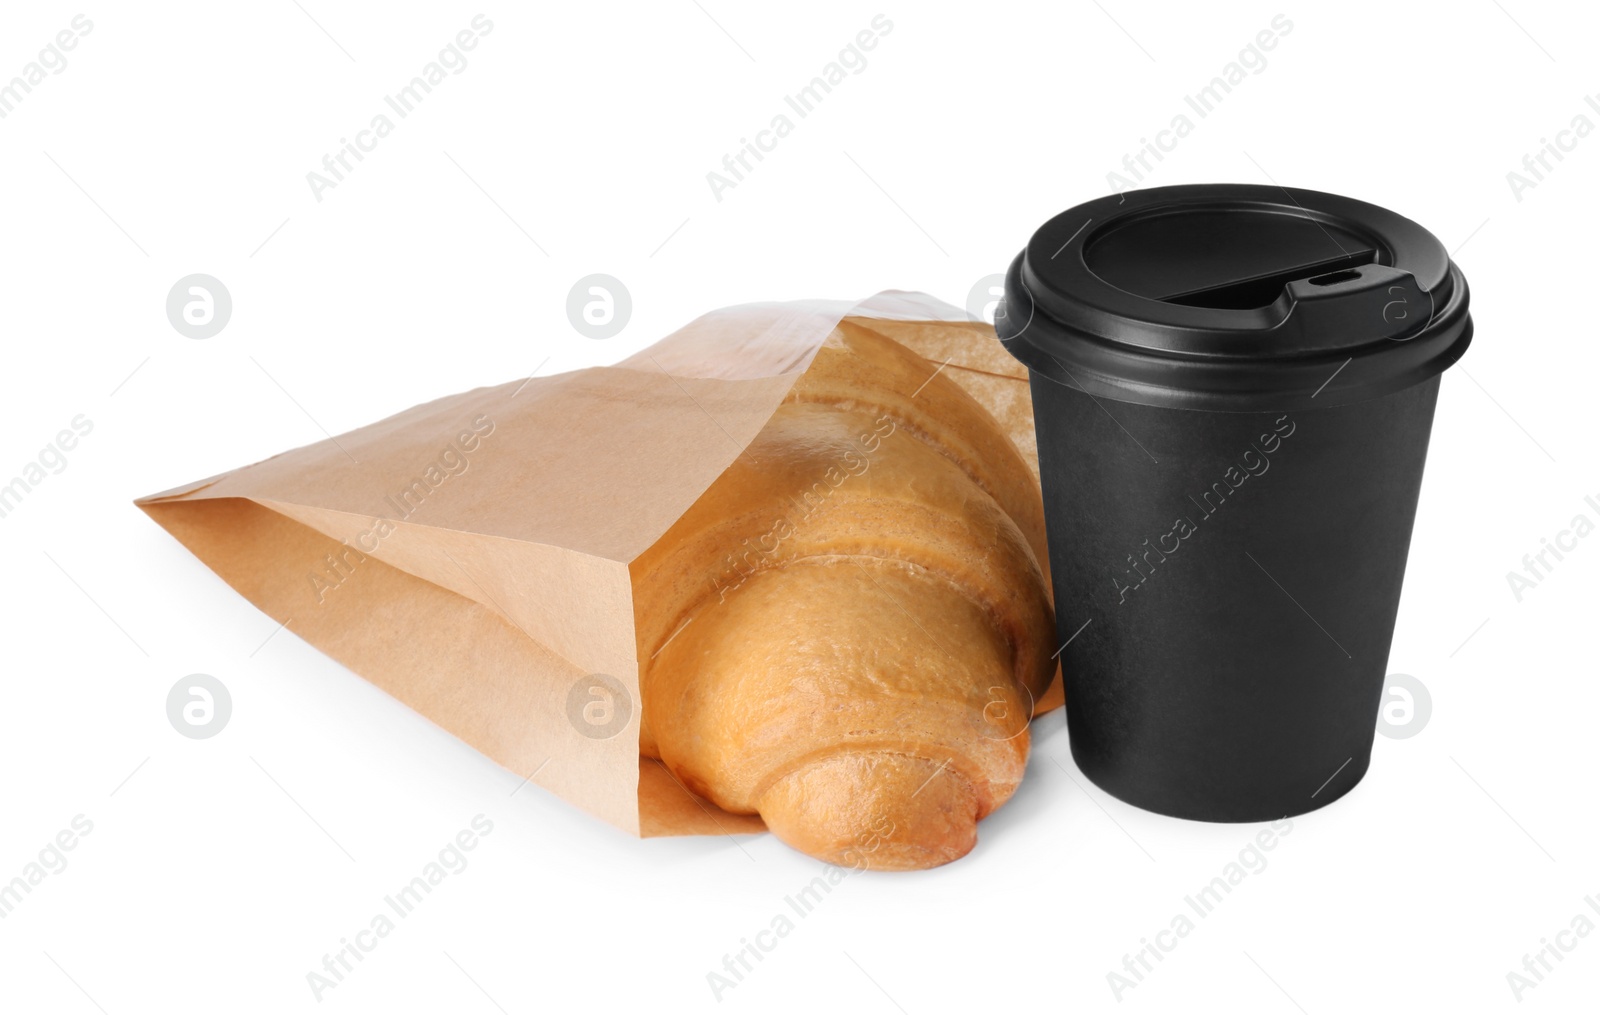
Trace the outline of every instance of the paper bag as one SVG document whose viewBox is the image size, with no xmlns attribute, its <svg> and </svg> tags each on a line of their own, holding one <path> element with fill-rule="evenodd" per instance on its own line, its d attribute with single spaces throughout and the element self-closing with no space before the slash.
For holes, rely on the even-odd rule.
<svg viewBox="0 0 1600 1015">
<path fill-rule="evenodd" d="M 995 415 L 1038 475 L 1026 370 L 1002 350 L 990 327 L 922 294 L 885 292 L 857 304 L 837 301 L 755 304 L 714 311 L 619 364 L 482 388 L 426 403 L 365 427 L 136 503 L 247 599 L 299 636 L 497 762 L 627 832 L 648 835 L 758 831 L 759 817 L 726 813 L 688 791 L 661 764 L 639 758 L 639 681 L 629 564 L 656 541 L 745 449 L 843 318 L 901 342 L 954 379 Z M 1060 704 L 1058 680 L 1039 708 Z"/>
</svg>

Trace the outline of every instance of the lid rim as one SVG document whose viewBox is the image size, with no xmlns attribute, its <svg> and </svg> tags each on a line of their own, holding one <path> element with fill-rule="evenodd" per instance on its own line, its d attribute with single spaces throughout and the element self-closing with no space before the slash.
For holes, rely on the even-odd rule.
<svg viewBox="0 0 1600 1015">
<path fill-rule="evenodd" d="M 1424 382 L 1446 370 L 1464 355 L 1473 337 L 1466 281 L 1457 267 L 1451 264 L 1452 298 L 1422 333 L 1405 340 L 1377 339 L 1359 346 L 1272 357 L 1196 355 L 1144 349 L 1074 329 L 1036 310 L 1020 327 L 1011 327 L 1011 296 L 1023 255 L 1018 255 L 1006 277 L 1006 314 L 996 319 L 996 332 L 1001 344 L 1033 373 L 1097 397 L 1153 406 L 1237 412 L 1318 408 L 1364 401 Z"/>
</svg>

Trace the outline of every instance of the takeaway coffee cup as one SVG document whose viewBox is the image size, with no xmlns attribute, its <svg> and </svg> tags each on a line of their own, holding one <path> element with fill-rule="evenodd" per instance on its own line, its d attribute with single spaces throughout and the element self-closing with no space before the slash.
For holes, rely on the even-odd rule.
<svg viewBox="0 0 1600 1015">
<path fill-rule="evenodd" d="M 1264 186 L 1202 185 L 1144 190 L 1082 204 L 1046 222 L 1011 265 L 996 322 L 998 337 L 1030 371 L 1072 752 L 1083 773 L 1117 798 L 1162 814 L 1212 821 L 1257 821 L 1302 813 L 1338 799 L 1360 780 L 1368 766 L 1441 372 L 1463 355 L 1472 335 L 1466 281 L 1430 232 L 1384 208 L 1329 194 Z"/>
</svg>

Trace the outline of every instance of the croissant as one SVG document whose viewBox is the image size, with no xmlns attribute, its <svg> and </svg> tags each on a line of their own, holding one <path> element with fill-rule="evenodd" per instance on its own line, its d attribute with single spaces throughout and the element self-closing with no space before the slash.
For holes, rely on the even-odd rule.
<svg viewBox="0 0 1600 1015">
<path fill-rule="evenodd" d="M 757 814 L 783 842 L 825 862 L 865 869 L 906 870 L 938 866 L 967 854 L 976 842 L 976 824 L 1012 796 L 1023 774 L 1029 746 L 1028 719 L 1052 676 L 1053 615 L 1044 570 L 1044 529 L 1038 485 L 1015 447 L 990 415 L 956 384 L 909 350 L 859 324 L 841 323 L 758 437 L 655 545 L 632 564 L 642 697 L 641 755 L 658 760 L 688 789 L 732 813 Z"/>
</svg>

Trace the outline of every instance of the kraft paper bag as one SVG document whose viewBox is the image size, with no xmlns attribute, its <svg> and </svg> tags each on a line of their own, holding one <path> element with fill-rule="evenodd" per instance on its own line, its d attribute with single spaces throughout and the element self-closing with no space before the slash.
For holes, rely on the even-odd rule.
<svg viewBox="0 0 1600 1015">
<path fill-rule="evenodd" d="M 759 817 L 729 814 L 691 793 L 659 763 L 639 755 L 640 693 L 629 564 L 659 538 L 748 446 L 843 319 L 900 342 L 946 373 L 995 415 L 1038 475 L 1026 369 L 1003 350 L 990 328 L 923 294 L 887 291 L 861 302 L 829 301 L 753 304 L 714 311 L 614 366 L 522 380 L 441 398 L 339 436 L 136 502 L 140 507 L 248 600 L 291 631 L 500 764 L 625 831 L 643 836 L 761 831 Z M 1035 711 L 1060 704 L 1059 678 Z"/>
</svg>

